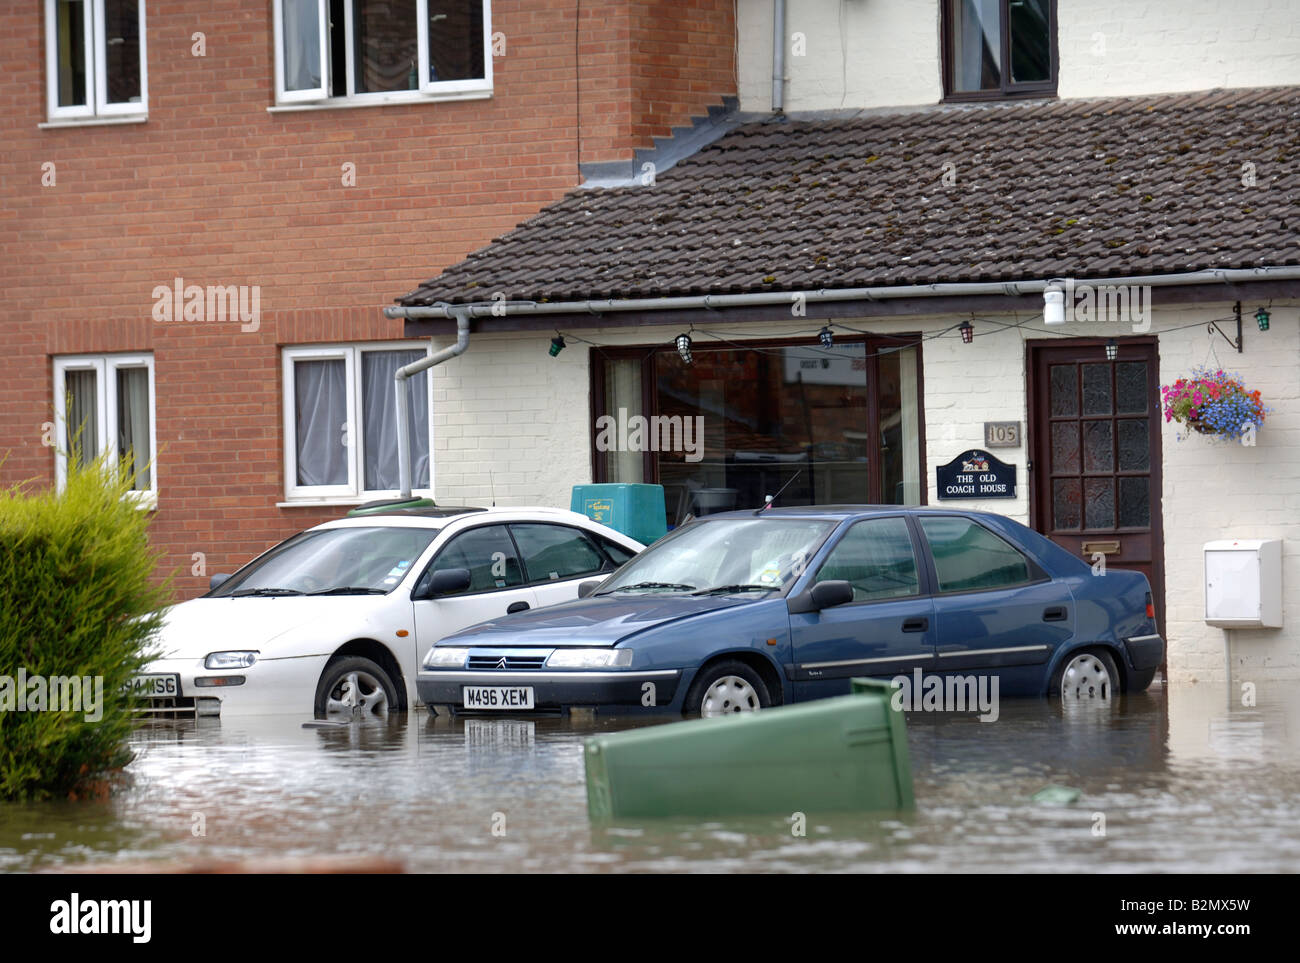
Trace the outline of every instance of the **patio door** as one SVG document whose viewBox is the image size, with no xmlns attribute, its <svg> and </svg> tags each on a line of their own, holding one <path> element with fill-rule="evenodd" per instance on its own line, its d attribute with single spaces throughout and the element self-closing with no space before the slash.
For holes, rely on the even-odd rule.
<svg viewBox="0 0 1300 963">
<path fill-rule="evenodd" d="M 1157 346 L 1154 339 L 1120 339 L 1115 361 L 1107 360 L 1104 340 L 1073 339 L 1065 343 L 1029 344 L 1029 436 L 1031 524 L 1035 529 L 1092 565 L 1103 559 L 1105 566 L 1142 571 L 1151 583 L 1159 627 L 1164 630 L 1164 598 L 1161 502 L 1160 414 Z"/>
</svg>

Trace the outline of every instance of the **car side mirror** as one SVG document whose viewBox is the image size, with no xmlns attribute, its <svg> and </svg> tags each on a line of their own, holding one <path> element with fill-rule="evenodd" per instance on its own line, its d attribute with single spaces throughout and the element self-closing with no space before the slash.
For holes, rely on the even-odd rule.
<svg viewBox="0 0 1300 963">
<path fill-rule="evenodd" d="M 215 574 L 210 577 L 209 584 L 209 591 L 215 590 L 232 577 L 230 573 L 223 573 L 221 574 Z"/>
<path fill-rule="evenodd" d="M 603 579 L 586 580 L 579 584 L 577 592 L 577 598 L 584 599 L 590 596 L 602 583 Z"/>
<path fill-rule="evenodd" d="M 420 593 L 420 599 L 426 599 L 466 591 L 471 587 L 472 577 L 468 568 L 451 568 L 434 572 L 428 582 L 424 591 Z"/>
<path fill-rule="evenodd" d="M 853 601 L 854 591 L 851 583 L 845 580 L 828 580 L 814 584 L 811 588 L 788 600 L 789 611 L 794 614 L 815 612 Z"/>
</svg>

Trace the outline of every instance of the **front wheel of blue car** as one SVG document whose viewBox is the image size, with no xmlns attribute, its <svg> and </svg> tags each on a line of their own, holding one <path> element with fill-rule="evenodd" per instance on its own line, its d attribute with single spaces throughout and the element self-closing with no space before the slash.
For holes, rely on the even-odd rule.
<svg viewBox="0 0 1300 963">
<path fill-rule="evenodd" d="M 1108 652 L 1101 649 L 1093 649 L 1076 653 L 1065 660 L 1057 671 L 1050 689 L 1051 695 L 1058 695 L 1064 699 L 1085 700 L 1107 700 L 1119 694 L 1119 675 L 1113 659 Z"/>
<path fill-rule="evenodd" d="M 743 712 L 752 712 L 770 706 L 770 698 L 765 685 L 756 671 L 742 662 L 729 660 L 706 667 L 698 675 L 686 697 L 684 708 L 687 713 L 697 713 L 703 717 L 711 717 Z"/>
</svg>

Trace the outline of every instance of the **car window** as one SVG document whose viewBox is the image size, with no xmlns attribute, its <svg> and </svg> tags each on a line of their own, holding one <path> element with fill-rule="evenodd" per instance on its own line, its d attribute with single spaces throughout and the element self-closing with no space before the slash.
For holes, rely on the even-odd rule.
<svg viewBox="0 0 1300 963">
<path fill-rule="evenodd" d="M 510 528 L 518 544 L 527 578 L 531 582 L 563 579 L 596 572 L 604 567 L 605 559 L 586 535 L 577 529 L 565 526 L 548 524 L 512 524 Z"/>
<path fill-rule="evenodd" d="M 901 517 L 868 520 L 855 523 L 836 545 L 816 575 L 814 581 L 846 580 L 853 586 L 854 601 L 868 601 L 918 595 L 920 590 L 917 564 L 906 521 Z"/>
<path fill-rule="evenodd" d="M 981 589 L 992 589 L 1029 582 L 1031 569 L 1027 560 L 1021 553 L 1001 538 L 971 520 L 953 516 L 920 517 L 919 522 L 928 542 L 935 566 L 941 592 Z"/>
<path fill-rule="evenodd" d="M 620 566 L 633 558 L 637 554 L 634 550 L 626 548 L 610 539 L 600 535 L 596 535 L 598 542 L 615 566 Z"/>
<path fill-rule="evenodd" d="M 422 578 L 415 592 L 422 592 L 434 572 L 463 567 L 471 573 L 471 585 L 466 594 L 520 586 L 523 582 L 523 575 L 515 549 L 505 526 L 495 525 L 475 528 L 456 535 L 440 552 Z"/>
</svg>

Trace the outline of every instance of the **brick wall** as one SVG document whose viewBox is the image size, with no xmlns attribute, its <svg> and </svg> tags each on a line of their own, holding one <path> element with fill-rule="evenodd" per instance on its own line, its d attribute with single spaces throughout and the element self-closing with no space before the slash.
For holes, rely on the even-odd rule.
<svg viewBox="0 0 1300 963">
<path fill-rule="evenodd" d="M 659 15 L 656 42 L 670 47 L 674 29 L 688 39 L 678 52 L 629 55 L 630 33 L 609 59 L 598 56 L 610 40 L 598 33 L 600 7 L 583 4 L 581 33 L 573 0 L 496 0 L 491 28 L 505 37 L 506 55 L 495 59 L 492 98 L 349 109 L 267 112 L 274 99 L 270 2 L 148 3 L 148 123 L 39 130 L 46 117 L 42 5 L 6 4 L 0 11 L 0 126 L 5 131 L 0 161 L 0 484 L 52 480 L 54 457 L 42 443 L 42 426 L 53 419 L 51 357 L 74 353 L 152 351 L 156 375 L 159 502 L 152 529 L 166 570 L 180 572 L 179 594 L 194 595 L 207 580 L 190 574 L 193 552 L 205 552 L 208 572 L 226 571 L 293 531 L 339 514 L 342 508 L 275 508 L 284 497 L 281 345 L 399 339 L 403 325 L 382 318 L 381 306 L 526 219 L 579 182 L 577 59 L 582 60 L 583 124 L 600 127 L 607 113 L 619 118 L 598 149 L 625 158 L 646 142 L 640 129 L 702 113 L 730 88 L 689 80 L 699 48 L 730 50 L 730 3 L 695 3 L 682 19 Z M 152 289 L 177 277 L 198 285 L 258 285 L 261 297 L 260 327 L 245 333 L 237 323 L 155 323 Z M 633 4 L 610 2 L 607 6 L 631 28 Z M 726 45 L 702 42 L 697 33 L 725 29 Z M 206 57 L 191 56 L 193 32 L 205 33 Z M 658 75 L 665 85 L 663 101 L 646 95 Z M 355 186 L 343 186 L 343 164 L 355 164 Z M 54 165 L 54 186 L 41 186 L 46 163 Z M 639 4 L 638 17 L 664 5 Z"/>
</svg>

